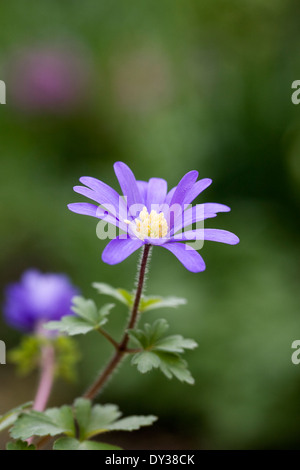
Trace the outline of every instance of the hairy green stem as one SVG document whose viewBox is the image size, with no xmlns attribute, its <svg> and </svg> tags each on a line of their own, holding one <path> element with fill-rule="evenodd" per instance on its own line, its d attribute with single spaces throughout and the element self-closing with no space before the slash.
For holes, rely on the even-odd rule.
<svg viewBox="0 0 300 470">
<path fill-rule="evenodd" d="M 121 340 L 116 346 L 116 351 L 115 353 L 107 365 L 102 371 L 96 380 L 86 392 L 83 396 L 84 398 L 93 399 L 98 395 L 104 385 L 111 376 L 118 365 L 128 352 L 127 347 L 129 340 L 128 330 L 134 328 L 138 318 L 139 307 L 144 286 L 147 263 L 151 247 L 150 245 L 145 245 L 142 257 L 139 271 L 137 288 L 131 313 L 128 324 Z"/>
</svg>

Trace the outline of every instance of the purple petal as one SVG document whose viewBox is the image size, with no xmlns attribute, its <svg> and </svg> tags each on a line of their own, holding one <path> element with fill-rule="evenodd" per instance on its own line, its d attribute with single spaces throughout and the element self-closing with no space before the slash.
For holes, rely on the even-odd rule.
<svg viewBox="0 0 300 470">
<path fill-rule="evenodd" d="M 179 230 L 192 224 L 198 222 L 211 218 L 216 217 L 218 212 L 226 212 L 231 211 L 229 207 L 225 205 L 216 203 L 205 203 L 203 204 L 199 204 L 192 207 L 188 209 L 178 216 L 177 220 L 175 222 L 173 230 L 171 233 L 175 233 Z"/>
<path fill-rule="evenodd" d="M 147 194 L 148 182 L 144 181 L 137 181 L 137 185 L 141 196 L 141 201 L 146 207 L 147 201 Z"/>
<path fill-rule="evenodd" d="M 184 204 L 189 204 L 202 192 L 212 183 L 212 180 L 208 178 L 204 178 L 196 182 L 188 192 L 184 200 Z"/>
<path fill-rule="evenodd" d="M 186 196 L 196 181 L 198 176 L 198 172 L 196 171 L 191 171 L 186 174 L 183 177 L 178 184 L 175 191 L 170 203 L 171 205 L 176 204 L 182 205 L 183 204 L 186 197 Z"/>
<path fill-rule="evenodd" d="M 81 177 L 80 182 L 84 184 L 93 190 L 91 193 L 86 187 L 86 191 L 79 190 L 80 186 L 76 186 L 74 189 L 75 191 L 88 197 L 94 200 L 102 205 L 112 213 L 119 216 L 120 218 L 125 219 L 127 218 L 127 206 L 125 202 L 121 196 L 112 188 L 98 179 L 90 177 Z M 113 205 L 114 210 L 111 209 Z"/>
<path fill-rule="evenodd" d="M 158 178 L 151 178 L 148 183 L 147 192 L 147 204 L 148 211 L 151 211 L 151 205 L 159 204 L 158 205 L 165 203 L 164 202 L 166 197 L 167 191 L 167 183 L 164 179 Z"/>
<path fill-rule="evenodd" d="M 112 204 L 118 211 L 120 203 L 121 200 L 121 205 L 125 205 L 124 201 L 116 191 L 108 185 L 97 179 L 92 177 L 81 177 L 80 182 L 85 185 L 92 189 L 96 194 L 97 199 L 93 199 L 98 202 L 102 205 L 108 204 Z"/>
<path fill-rule="evenodd" d="M 127 233 L 128 225 L 123 222 L 113 215 L 106 210 L 92 204 L 86 203 L 72 203 L 68 205 L 69 210 L 76 213 L 84 215 L 92 216 L 96 218 L 101 219 L 118 227 L 119 227 Z"/>
<path fill-rule="evenodd" d="M 101 204 L 103 203 L 103 199 L 94 191 L 86 187 L 82 186 L 74 186 L 73 189 L 76 193 L 80 194 Z"/>
<path fill-rule="evenodd" d="M 219 242 L 232 245 L 238 244 L 240 240 L 236 235 L 230 232 L 225 230 L 215 229 L 201 229 L 197 230 L 192 230 L 184 232 L 178 235 L 178 239 L 185 240 L 207 240 L 212 241 Z"/>
<path fill-rule="evenodd" d="M 86 197 L 99 203 L 108 211 L 114 216 L 119 219 L 125 219 L 128 217 L 126 204 L 122 198 L 118 194 L 118 202 L 113 198 L 109 201 L 109 196 L 103 197 L 103 194 L 100 193 L 83 186 L 76 186 L 72 189 L 76 192 Z"/>
<path fill-rule="evenodd" d="M 176 243 L 173 242 L 162 245 L 163 248 L 165 248 L 175 255 L 177 258 L 183 265 L 189 271 L 197 273 L 205 270 L 205 263 L 203 259 L 199 253 L 190 246 L 183 243 Z"/>
<path fill-rule="evenodd" d="M 174 187 L 168 192 L 168 193 L 165 200 L 165 204 L 171 205 L 170 204 L 174 194 L 177 187 L 178 186 Z"/>
<path fill-rule="evenodd" d="M 123 193 L 123 195 L 127 197 L 127 204 L 128 208 L 136 204 L 142 204 L 142 199 L 138 187 L 135 177 L 133 173 L 129 167 L 123 162 L 115 162 L 114 167 L 115 173 L 118 180 Z"/>
<path fill-rule="evenodd" d="M 102 254 L 102 260 L 106 263 L 112 265 L 120 263 L 137 250 L 144 244 L 141 240 L 128 238 L 126 239 L 121 239 L 118 237 L 108 243 L 104 250 Z"/>
<path fill-rule="evenodd" d="M 98 206 L 88 203 L 70 203 L 72 204 L 68 204 L 68 209 L 73 212 L 76 213 L 84 215 L 88 215 L 90 216 L 97 217 L 97 212 Z"/>
<path fill-rule="evenodd" d="M 191 171 L 185 175 L 180 181 L 175 190 L 169 206 L 166 210 L 166 205 L 165 203 L 163 210 L 164 213 L 170 229 L 171 231 L 175 222 L 178 217 L 182 217 L 184 201 L 186 195 L 189 191 L 195 182 L 198 176 L 198 171 Z"/>
</svg>

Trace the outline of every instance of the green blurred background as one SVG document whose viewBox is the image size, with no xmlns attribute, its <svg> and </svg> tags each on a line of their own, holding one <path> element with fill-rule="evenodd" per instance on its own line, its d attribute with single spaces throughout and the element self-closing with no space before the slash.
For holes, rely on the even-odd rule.
<svg viewBox="0 0 300 470">
<path fill-rule="evenodd" d="M 207 242 L 201 252 L 208 266 L 204 273 L 189 274 L 167 250 L 154 249 L 147 289 L 148 294 L 185 296 L 189 303 L 181 309 L 148 312 L 146 321 L 165 316 L 171 325 L 170 332 L 196 338 L 200 348 L 185 355 L 197 384 L 191 386 L 167 379 L 157 371 L 142 376 L 126 362 L 101 395 L 101 402 L 117 402 L 125 413 L 156 414 L 160 418 L 153 428 L 126 436 L 111 437 L 111 441 L 129 448 L 179 449 L 300 448 L 300 367 L 291 363 L 291 342 L 300 338 L 299 270 L 300 140 L 300 108 L 291 103 L 291 83 L 300 77 L 300 4 L 298 0 L 168 0 L 120 1 L 89 0 L 82 2 L 12 0 L 0 6 L 0 76 L 7 84 L 7 106 L 0 106 L 1 293 L 7 283 L 18 280 L 25 269 L 35 267 L 44 271 L 67 273 L 85 295 L 104 302 L 91 288 L 92 281 L 105 281 L 117 287 L 132 289 L 138 255 L 133 255 L 119 266 L 111 267 L 101 262 L 101 253 L 106 243 L 96 238 L 96 220 L 68 212 L 67 203 L 85 200 L 71 191 L 80 176 L 94 176 L 119 189 L 111 166 L 117 159 L 126 162 L 141 180 L 156 175 L 167 179 L 172 188 L 188 170 L 197 169 L 201 177 L 211 177 L 214 183 L 198 200 L 228 204 L 233 211 L 213 219 L 208 226 L 232 230 L 242 241 L 235 247 Z M 23 90 L 30 50 L 71 56 L 75 65 L 61 89 L 77 91 L 64 106 L 35 105 L 34 84 Z M 94 334 L 77 340 L 83 349 L 76 386 L 58 382 L 50 404 L 69 402 L 86 388 L 111 353 L 111 347 Z M 24 379 L 17 377 L 12 366 L 0 367 L 0 413 L 33 397 L 37 375 Z M 8 349 L 18 344 L 21 336 L 0 321 L 0 338 L 6 342 Z M 111 317 L 110 330 L 118 336 L 126 319 L 126 310 L 119 307 Z"/>
</svg>

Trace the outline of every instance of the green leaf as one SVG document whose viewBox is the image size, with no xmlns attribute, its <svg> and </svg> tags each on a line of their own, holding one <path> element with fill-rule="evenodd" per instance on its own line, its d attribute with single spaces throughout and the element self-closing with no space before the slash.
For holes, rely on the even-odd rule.
<svg viewBox="0 0 300 470">
<path fill-rule="evenodd" d="M 194 340 L 190 339 L 186 339 L 184 338 L 180 335 L 172 335 L 174 336 L 169 336 L 162 339 L 156 342 L 155 346 L 155 350 L 165 351 L 179 353 L 183 353 L 185 349 L 194 349 L 198 346 L 196 342 Z"/>
<path fill-rule="evenodd" d="M 55 441 L 53 448 L 55 450 L 123 450 L 119 447 L 104 443 L 92 441 L 85 441 L 81 442 L 74 438 L 63 437 Z"/>
<path fill-rule="evenodd" d="M 142 312 L 160 308 L 176 308 L 181 305 L 185 305 L 187 302 L 187 300 L 183 298 L 174 297 L 170 297 L 148 296 L 143 296 L 140 303 L 139 311 Z"/>
<path fill-rule="evenodd" d="M 142 296 L 140 303 L 139 308 L 140 313 L 154 309 L 167 307 L 170 308 L 175 308 L 179 306 L 187 303 L 186 299 L 182 298 L 172 297 L 150 296 Z M 110 296 L 114 298 L 124 304 L 131 309 L 134 301 L 135 294 L 128 291 L 124 289 L 119 288 L 115 288 L 105 283 L 96 283 L 98 282 L 92 284 L 95 289 L 101 294 Z"/>
<path fill-rule="evenodd" d="M 65 434 L 72 437 L 75 433 L 75 429 L 73 413 L 72 408 L 69 406 L 65 405 L 59 408 L 52 408 L 45 411 L 46 416 L 48 416 L 55 424 L 57 426 L 62 429 Z"/>
<path fill-rule="evenodd" d="M 160 360 L 160 364 L 159 366 L 161 370 L 166 376 L 166 377 L 170 379 L 174 376 L 182 382 L 185 382 L 189 384 L 194 384 L 195 381 L 190 372 L 187 368 L 187 364 L 185 360 L 182 359 L 179 355 L 171 353 L 161 352 L 156 353 Z"/>
<path fill-rule="evenodd" d="M 71 437 L 63 437 L 56 440 L 53 445 L 53 450 L 78 450 L 80 443 L 81 442 L 76 439 Z"/>
<path fill-rule="evenodd" d="M 129 330 L 128 335 L 133 339 L 136 344 L 144 349 L 157 350 L 161 350 L 165 351 L 182 353 L 186 349 L 193 349 L 197 347 L 197 343 L 191 339 L 186 339 L 179 335 L 175 335 L 169 336 L 162 338 L 162 336 L 166 331 L 169 327 L 167 321 L 163 319 L 154 321 L 153 325 L 147 324 L 144 325 L 144 330 L 138 329 L 133 330 Z"/>
<path fill-rule="evenodd" d="M 36 450 L 35 446 L 32 444 L 28 445 L 28 443 L 21 440 L 19 440 L 15 442 L 11 442 L 7 443 L 6 448 L 6 450 Z"/>
<path fill-rule="evenodd" d="M 133 356 L 132 360 L 132 364 L 136 364 L 138 369 L 141 373 L 145 373 L 149 371 L 153 368 L 158 368 L 160 364 L 160 360 L 158 356 L 153 352 L 147 351 L 143 351 L 145 352 L 138 353 Z"/>
<path fill-rule="evenodd" d="M 187 364 L 178 354 L 155 351 L 151 353 L 147 352 L 143 352 L 135 354 L 132 359 L 132 364 L 137 365 L 138 370 L 142 373 L 148 372 L 153 368 L 159 368 L 163 372 L 166 377 L 170 379 L 174 376 L 182 382 L 186 382 L 190 384 L 194 384 L 194 380 L 191 374 L 187 368 Z M 152 354 L 151 357 L 148 355 Z"/>
<path fill-rule="evenodd" d="M 11 431 L 11 436 L 16 439 L 20 438 L 23 439 L 27 439 L 34 435 L 40 436 L 49 435 L 54 435 L 59 434 L 65 430 L 59 427 L 49 418 L 44 414 L 40 412 L 32 411 L 28 414 L 23 414 L 16 422 L 14 426 Z"/>
<path fill-rule="evenodd" d="M 142 350 L 134 355 L 132 359 L 132 364 L 136 365 L 138 369 L 141 373 L 145 373 L 154 368 L 158 368 L 169 378 L 175 376 L 178 380 L 192 384 L 195 382 L 187 368 L 187 363 L 179 356 L 187 349 L 194 349 L 198 345 L 193 339 L 186 339 L 179 335 L 174 335 L 163 337 L 162 336 L 168 328 L 168 323 L 164 319 L 154 321 L 153 325 L 145 324 L 143 329 L 130 330 L 128 333 L 130 337 Z"/>
<path fill-rule="evenodd" d="M 131 416 L 117 421 L 109 425 L 109 426 L 108 430 L 113 431 L 113 430 L 120 431 L 130 431 L 137 430 L 141 427 L 144 426 L 148 426 L 154 423 L 157 419 L 158 418 L 152 415 L 147 415 L 149 416 Z"/>
<path fill-rule="evenodd" d="M 129 430 L 137 429 L 142 426 L 147 426 L 153 423 L 157 419 L 153 416 L 134 416 L 117 420 L 121 417 L 121 413 L 116 405 L 109 404 L 103 405 L 97 404 L 91 407 L 91 400 L 80 398 L 74 402 L 75 416 L 78 424 L 80 441 L 86 440 L 96 435 L 106 432 L 116 430 Z"/>
<path fill-rule="evenodd" d="M 79 429 L 79 436 L 80 440 L 84 439 L 86 434 L 87 434 L 87 429 L 89 425 L 91 418 L 91 409 L 92 411 L 91 401 L 87 399 L 82 398 L 78 398 L 75 402 L 74 404 L 75 414 L 77 421 Z"/>
<path fill-rule="evenodd" d="M 17 419 L 22 412 L 27 408 L 31 407 L 33 402 L 27 402 L 9 411 L 0 417 L 0 431 L 1 431 L 11 426 Z"/>
<path fill-rule="evenodd" d="M 101 294 L 106 295 L 107 295 L 114 298 L 129 307 L 131 307 L 133 303 L 133 298 L 134 298 L 133 294 L 129 293 L 127 290 L 119 288 L 115 288 L 105 283 L 100 283 L 96 282 L 91 285 Z"/>
<path fill-rule="evenodd" d="M 83 441 L 80 445 L 78 450 L 122 450 L 122 448 L 112 445 L 106 443 L 91 441 Z"/>
<path fill-rule="evenodd" d="M 13 438 L 26 440 L 32 436 L 44 436 L 49 435 L 54 436 L 63 433 L 69 436 L 75 436 L 75 428 L 72 410 L 70 406 L 63 406 L 60 408 L 54 408 L 46 410 L 44 413 L 32 410 L 26 414 L 22 414 L 15 423 L 10 433 Z"/>
<path fill-rule="evenodd" d="M 107 322 L 107 316 L 112 308 L 114 307 L 114 304 L 105 304 L 99 311 L 97 308 L 93 300 L 83 298 L 83 297 L 76 296 L 72 299 L 73 303 L 72 309 L 76 315 L 64 315 L 60 321 L 52 321 L 45 324 L 44 327 L 51 330 L 57 330 L 61 332 L 66 333 L 70 336 L 80 334 L 85 334 L 102 326 Z"/>
<path fill-rule="evenodd" d="M 52 321 L 46 324 L 44 328 L 52 330 L 57 330 L 63 333 L 65 333 L 71 336 L 81 334 L 86 334 L 94 329 L 94 325 L 89 324 L 86 320 L 70 315 L 62 317 L 61 321 Z"/>
<path fill-rule="evenodd" d="M 80 317 L 92 323 L 93 323 L 97 322 L 98 316 L 98 310 L 96 305 L 94 301 L 90 299 L 86 299 L 80 296 L 76 296 L 72 298 L 72 304 L 71 310 Z"/>
<path fill-rule="evenodd" d="M 159 319 L 161 320 L 157 320 L 151 325 L 147 323 L 144 326 L 144 330 L 138 329 L 128 331 L 129 336 L 140 346 L 144 349 L 148 349 L 153 348 L 158 340 L 165 332 L 169 327 L 167 321 L 163 319 Z"/>
<path fill-rule="evenodd" d="M 60 408 L 51 408 L 42 413 L 32 410 L 25 414 L 25 412 L 18 418 L 10 432 L 11 436 L 15 439 L 20 439 L 25 440 L 33 436 L 42 436 L 64 434 L 70 438 L 75 438 L 76 430 L 75 427 L 75 418 L 78 426 L 79 434 L 80 448 L 78 447 L 76 439 L 71 439 L 63 441 L 59 440 L 56 443 L 57 450 L 61 444 L 69 446 L 70 450 L 74 444 L 78 450 L 86 450 L 94 448 L 100 449 L 98 443 L 85 443 L 83 446 L 83 441 L 87 441 L 91 437 L 101 433 L 117 430 L 132 430 L 137 429 L 142 426 L 147 426 L 153 423 L 157 419 L 153 416 L 134 416 L 120 419 L 121 413 L 116 405 L 109 404 L 105 405 L 96 404 L 92 407 L 90 400 L 83 398 L 78 398 L 74 404 L 74 414 L 71 406 L 63 406 Z"/>
<path fill-rule="evenodd" d="M 98 434 L 105 432 L 109 429 L 109 426 L 119 418 L 123 414 L 119 410 L 117 406 L 112 404 L 107 404 L 105 405 L 95 404 L 92 410 L 92 414 L 89 423 L 86 429 L 85 439 L 87 439 Z"/>
</svg>

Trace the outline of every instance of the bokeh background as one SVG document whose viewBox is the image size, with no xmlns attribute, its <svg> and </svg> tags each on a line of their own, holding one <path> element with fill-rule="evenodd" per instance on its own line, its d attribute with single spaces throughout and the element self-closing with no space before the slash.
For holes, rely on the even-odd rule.
<svg viewBox="0 0 300 470">
<path fill-rule="evenodd" d="M 171 324 L 171 332 L 195 338 L 199 344 L 198 350 L 185 354 L 197 384 L 191 386 L 167 379 L 157 371 L 142 376 L 126 362 L 101 395 L 101 402 L 117 402 L 125 413 L 156 414 L 160 420 L 152 428 L 130 435 L 111 436 L 111 441 L 130 449 L 191 449 L 300 448 L 300 367 L 291 363 L 291 342 L 300 338 L 299 265 L 300 148 L 300 109 L 291 102 L 291 83 L 300 77 L 300 5 L 298 0 L 184 0 L 104 1 L 68 2 L 27 0 L 26 5 L 17 0 L 1 3 L 0 28 L 0 77 L 7 84 L 7 105 L 0 107 L 0 204 L 1 208 L 0 251 L 0 291 L 10 282 L 18 280 L 25 269 L 35 267 L 43 271 L 67 273 L 84 295 L 105 303 L 91 288 L 92 281 L 106 281 L 117 287 L 132 289 L 138 255 L 133 255 L 119 266 L 111 267 L 101 262 L 101 253 L 106 243 L 96 238 L 96 220 L 68 212 L 67 203 L 85 200 L 71 191 L 80 176 L 95 176 L 118 189 L 112 166 L 116 160 L 126 161 L 140 180 L 156 175 L 167 179 L 171 188 L 188 170 L 197 169 L 202 177 L 211 177 L 214 183 L 198 200 L 228 204 L 233 210 L 210 221 L 209 226 L 231 230 L 241 238 L 240 244 L 235 247 L 207 242 L 201 252 L 207 264 L 207 271 L 199 274 L 188 273 L 167 250 L 154 250 L 147 288 L 147 294 L 186 296 L 188 304 L 180 309 L 148 312 L 146 322 L 165 316 Z M 55 405 L 70 401 L 84 390 L 111 352 L 111 347 L 94 334 L 78 339 L 82 351 L 77 384 L 57 383 L 50 402 Z M 10 364 L 0 367 L 0 414 L 13 406 L 32 398 L 38 375 L 19 378 Z M 21 336 L 0 320 L 0 338 L 6 342 L 8 350 L 17 345 Z M 120 306 L 111 316 L 110 331 L 118 336 L 128 315 Z"/>
</svg>

